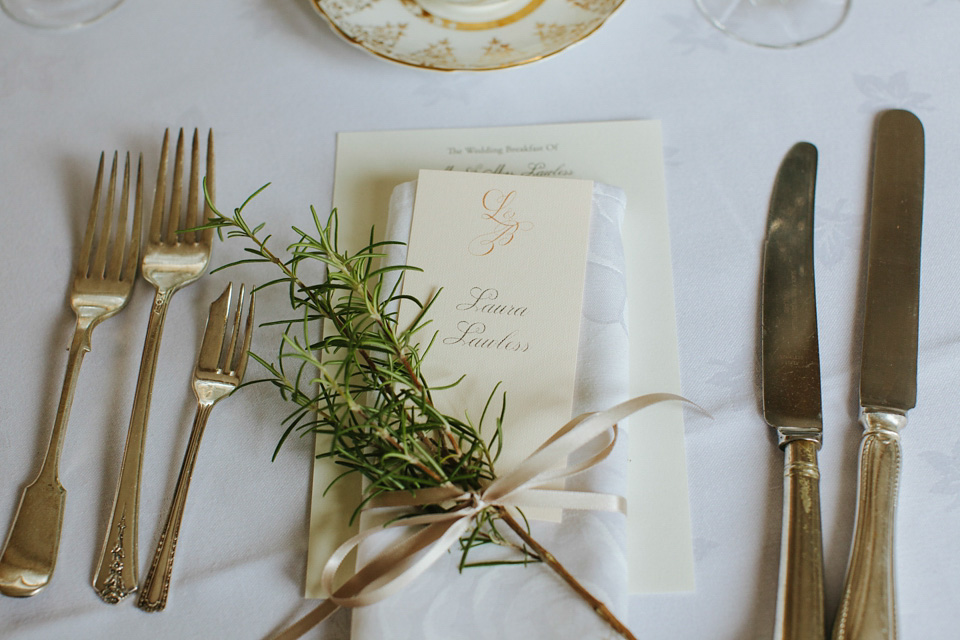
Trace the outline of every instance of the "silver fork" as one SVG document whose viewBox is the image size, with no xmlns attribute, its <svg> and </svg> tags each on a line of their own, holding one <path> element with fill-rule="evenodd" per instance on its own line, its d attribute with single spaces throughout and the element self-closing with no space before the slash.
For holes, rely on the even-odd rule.
<svg viewBox="0 0 960 640">
<path fill-rule="evenodd" d="M 164 321 L 170 300 L 175 292 L 200 277 L 209 263 L 213 229 L 177 234 L 178 229 L 196 227 L 198 223 L 198 207 L 201 197 L 199 186 L 199 152 L 198 133 L 194 131 L 186 211 L 183 216 L 183 133 L 181 129 L 177 144 L 171 200 L 165 216 L 165 201 L 169 131 L 164 136 L 148 242 L 144 247 L 141 271 L 144 278 L 157 289 L 148 324 L 133 406 L 110 523 L 107 529 L 93 583 L 94 588 L 105 602 L 116 603 L 137 589 L 137 530 L 141 473 L 147 424 L 158 353 Z M 214 192 L 214 159 L 213 134 L 211 129 L 208 139 L 206 165 L 207 190 L 212 201 Z M 204 202 L 204 221 L 210 216 L 209 206 Z"/>
<path fill-rule="evenodd" d="M 205 425 L 215 404 L 239 386 L 244 376 L 253 329 L 254 307 L 254 294 L 250 295 L 243 335 L 240 335 L 245 289 L 241 286 L 230 335 L 226 335 L 232 292 L 232 282 L 211 306 L 193 377 L 193 389 L 198 401 L 195 418 L 188 446 L 178 478 L 170 511 L 146 579 L 140 592 L 137 604 L 143 610 L 153 612 L 164 609 L 169 591 L 175 552 L 188 491 Z"/>
<path fill-rule="evenodd" d="M 132 227 L 128 232 L 127 221 L 129 207 L 130 157 L 127 153 L 119 205 L 115 199 L 118 155 L 114 153 L 105 206 L 100 206 L 105 156 L 101 154 L 91 209 L 70 293 L 70 303 L 77 317 L 75 333 L 71 345 L 59 404 L 49 444 L 40 470 L 35 480 L 25 488 L 0 558 L 0 592 L 9 596 L 32 596 L 44 588 L 52 577 L 56 562 L 63 520 L 66 492 L 58 478 L 59 463 L 75 387 L 83 357 L 91 348 L 91 333 L 99 323 L 120 311 L 129 301 L 137 269 L 141 242 L 142 158 L 138 166 Z M 101 208 L 103 213 L 98 229 Z"/>
</svg>

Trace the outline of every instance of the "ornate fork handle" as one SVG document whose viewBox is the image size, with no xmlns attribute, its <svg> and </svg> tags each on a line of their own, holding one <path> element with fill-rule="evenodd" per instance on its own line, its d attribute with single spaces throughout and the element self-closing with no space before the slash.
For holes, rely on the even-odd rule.
<svg viewBox="0 0 960 640">
<path fill-rule="evenodd" d="M 234 314 L 231 332 L 226 332 L 233 287 L 231 283 L 211 305 L 193 376 L 193 390 L 197 399 L 197 410 L 188 445 L 177 481 L 172 504 L 149 571 L 138 600 L 138 607 L 147 611 L 159 611 L 165 608 L 171 582 L 174 558 L 189 487 L 196 461 L 201 439 L 210 414 L 215 404 L 236 389 L 242 381 L 250 348 L 254 307 L 254 295 L 250 296 L 245 326 L 240 325 L 243 313 L 244 289 L 242 285 Z"/>
<path fill-rule="evenodd" d="M 199 402 L 191 434 L 174 493 L 173 501 L 152 562 L 138 599 L 137 606 L 145 611 L 152 612 L 160 611 L 165 608 L 171 580 L 174 558 L 189 487 L 197 457 L 200 443 L 207 421 L 214 405 L 214 402 Z"/>
<path fill-rule="evenodd" d="M 137 589 L 138 576 L 137 549 L 139 498 L 146 431 L 162 331 L 169 303 L 174 291 L 157 289 L 148 324 L 141 364 L 122 462 L 120 478 L 116 492 L 110 524 L 106 532 L 93 587 L 105 602 L 115 604 Z"/>
<path fill-rule="evenodd" d="M 164 135 L 148 241 L 143 252 L 141 271 L 143 278 L 157 289 L 149 320 L 135 396 L 112 513 L 93 582 L 94 588 L 106 603 L 115 603 L 137 589 L 137 554 L 139 497 L 147 422 L 162 330 L 169 302 L 175 291 L 197 280 L 207 268 L 211 254 L 212 228 L 200 232 L 188 231 L 178 234 L 178 230 L 197 226 L 200 207 L 199 174 L 199 133 L 194 130 L 186 200 L 184 196 L 184 138 L 182 129 L 178 137 L 168 207 L 167 202 L 167 165 L 169 142 L 169 130 Z M 206 171 L 209 185 L 213 184 L 214 163 L 212 130 L 208 138 Z"/>
</svg>

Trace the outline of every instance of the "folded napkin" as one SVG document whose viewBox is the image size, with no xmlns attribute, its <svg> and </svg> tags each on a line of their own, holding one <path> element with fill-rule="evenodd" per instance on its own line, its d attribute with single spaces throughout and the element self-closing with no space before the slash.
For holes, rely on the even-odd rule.
<svg viewBox="0 0 960 640">
<path fill-rule="evenodd" d="M 353 640 L 527 640 L 598 639 L 613 638 L 617 636 L 546 564 L 493 566 L 467 569 L 458 574 L 459 551 L 457 546 L 403 591 L 373 605 L 353 609 Z M 628 339 L 625 318 L 626 284 L 620 230 L 625 208 L 625 196 L 621 189 L 597 183 L 594 187 L 574 400 L 574 415 L 606 409 L 628 397 Z M 558 558 L 590 592 L 604 602 L 623 621 L 627 616 L 626 520 L 622 514 L 585 511 L 565 511 L 561 523 L 531 522 L 532 535 Z M 613 452 L 602 464 L 567 481 L 567 489 L 626 495 L 626 435 L 623 431 Z M 405 241 L 409 238 L 417 182 L 397 185 L 391 196 L 386 238 Z M 359 549 L 362 562 L 389 543 L 390 535 L 386 534 L 366 540 Z M 407 245 L 392 245 L 387 259 L 390 264 L 404 264 Z M 484 560 L 484 548 L 471 551 L 470 561 Z M 503 558 L 503 550 L 490 550 Z"/>
</svg>

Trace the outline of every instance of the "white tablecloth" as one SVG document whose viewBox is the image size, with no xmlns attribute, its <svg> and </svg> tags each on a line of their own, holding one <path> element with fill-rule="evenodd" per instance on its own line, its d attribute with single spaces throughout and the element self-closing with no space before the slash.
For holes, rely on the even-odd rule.
<svg viewBox="0 0 960 640">
<path fill-rule="evenodd" d="M 308 206 L 329 207 L 337 131 L 653 118 L 663 121 L 683 391 L 715 416 L 687 415 L 687 446 L 696 560 L 696 592 L 631 596 L 629 623 L 644 638 L 762 639 L 771 636 L 779 556 L 782 458 L 758 410 L 756 342 L 761 243 L 773 175 L 784 153 L 796 140 L 809 140 L 820 148 L 816 245 L 825 442 L 821 456 L 828 618 L 836 608 L 851 538 L 856 483 L 858 330 L 872 130 L 879 109 L 910 108 L 923 120 L 927 135 L 927 173 L 921 306 L 918 404 L 903 435 L 904 456 L 897 548 L 901 636 L 907 640 L 953 638 L 960 627 L 960 433 L 949 411 L 958 382 L 957 225 L 960 79 L 956 33 L 960 1 L 936 0 L 914 3 L 856 0 L 844 27 L 824 41 L 789 51 L 764 50 L 729 40 L 700 17 L 689 0 L 633 0 L 584 43 L 543 62 L 507 71 L 476 74 L 439 74 L 387 64 L 340 41 L 305 2 L 129 0 L 114 14 L 92 27 L 65 33 L 34 31 L 0 16 L 0 222 L 0 530 L 5 534 L 23 485 L 33 477 L 53 420 L 73 322 L 64 294 L 91 194 L 97 156 L 102 149 L 143 151 L 148 184 L 154 177 L 164 127 L 216 129 L 218 203 L 230 210 L 264 182 L 274 182 L 249 211 L 286 241 L 290 224 L 307 224 Z M 60 473 L 69 496 L 55 580 L 42 594 L 24 601 L 0 597 L 0 635 L 19 638 L 259 638 L 293 621 L 313 605 L 302 600 L 312 440 L 291 440 L 271 464 L 280 406 L 271 389 L 254 387 L 217 407 L 203 442 L 181 537 L 168 609 L 147 615 L 129 603 L 103 605 L 89 586 L 116 480 L 152 291 L 140 282 L 129 309 L 97 329 L 81 375 Z M 188 385 L 206 306 L 228 279 L 262 280 L 247 269 L 207 277 L 174 296 L 161 353 L 148 439 L 141 509 L 140 565 L 144 571 L 166 512 L 187 438 L 194 403 Z M 312 635 L 331 640 L 347 638 L 348 620 L 342 612 Z M 240 254 L 238 246 L 217 245 L 216 265 Z M 274 340 L 263 331 L 254 349 L 270 353 Z M 283 303 L 280 292 L 257 301 L 260 308 Z"/>
</svg>

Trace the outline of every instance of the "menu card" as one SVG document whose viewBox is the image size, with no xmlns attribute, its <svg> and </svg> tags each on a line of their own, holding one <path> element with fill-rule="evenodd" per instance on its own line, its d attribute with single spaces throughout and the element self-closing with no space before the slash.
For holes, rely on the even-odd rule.
<svg viewBox="0 0 960 640">
<path fill-rule="evenodd" d="M 421 168 L 474 173 L 597 180 L 622 188 L 626 192 L 627 208 L 623 231 L 627 284 L 632 396 L 655 392 L 680 393 L 679 370 L 660 128 L 657 121 L 606 122 L 471 129 L 447 129 L 340 133 L 338 141 L 333 200 L 340 214 L 341 245 L 355 250 L 367 242 L 371 225 L 383 231 L 390 195 L 395 185 L 416 179 Z M 631 593 L 692 590 L 694 586 L 692 545 L 681 407 L 673 402 L 652 407 L 625 422 L 629 435 L 628 556 Z M 339 483 L 323 494 L 338 470 L 320 460 L 314 467 L 306 598 L 323 598 L 318 579 L 324 563 L 339 543 L 351 535 L 342 515 L 355 509 L 360 491 L 359 480 Z M 318 436 L 317 449 L 326 447 Z"/>
<path fill-rule="evenodd" d="M 464 376 L 457 386 L 435 394 L 438 410 L 476 424 L 495 384 L 500 383 L 492 405 L 496 415 L 503 393 L 508 398 L 501 453 L 496 464 L 497 476 L 510 472 L 572 417 L 573 403 L 593 182 L 585 180 L 522 177 L 511 175 L 423 170 L 419 174 L 406 263 L 419 268 L 404 275 L 403 293 L 425 301 L 440 292 L 430 311 L 430 324 L 422 334 L 424 343 L 433 343 L 421 369 L 431 386 L 446 386 Z M 419 312 L 419 306 L 406 302 L 400 306 L 399 326 L 408 326 Z M 548 518 L 544 512 L 527 510 L 527 517 Z M 560 512 L 551 512 L 548 519 L 559 520 Z M 495 433 L 488 422 L 486 435 Z"/>
</svg>

